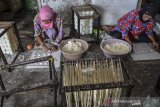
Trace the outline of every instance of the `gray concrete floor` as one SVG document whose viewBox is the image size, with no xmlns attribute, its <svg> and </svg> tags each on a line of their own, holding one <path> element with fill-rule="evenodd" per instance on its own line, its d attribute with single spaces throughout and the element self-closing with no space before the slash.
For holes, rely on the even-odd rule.
<svg viewBox="0 0 160 107">
<path fill-rule="evenodd" d="M 129 73 L 137 82 L 137 83 L 134 88 L 131 96 L 136 97 L 147 97 L 148 95 L 152 97 L 158 97 L 154 90 L 156 83 L 160 74 L 160 60 L 155 61 L 135 62 L 131 61 L 131 59 L 128 60 L 124 62 L 127 66 L 126 66 Z M 37 90 L 26 92 L 25 92 L 14 94 L 4 100 L 4 107 L 53 107 L 54 103 L 53 98 L 53 92 L 52 92 L 48 89 L 39 89 L 41 90 Z M 48 70 L 42 70 L 38 72 L 33 70 L 32 72 L 28 71 L 18 70 L 13 71 L 15 72 L 9 73 L 5 71 L 1 71 L 2 78 L 4 82 L 6 89 L 14 89 L 14 88 L 23 86 L 28 84 L 32 84 L 40 82 L 44 82 L 49 80 L 49 77 Z M 24 46 L 26 50 L 26 44 L 33 42 L 31 38 L 26 39 L 27 35 L 29 36 L 33 36 L 33 24 L 32 19 L 33 21 L 33 15 L 31 14 L 28 14 L 17 17 L 16 20 L 20 34 L 22 38 L 23 48 Z M 99 51 L 99 46 L 97 45 L 92 44 L 90 48 L 90 52 L 93 52 L 98 55 L 101 55 Z M 60 101 L 58 101 L 59 106 L 61 107 L 60 105 Z M 60 97 L 58 97 L 58 100 L 60 100 Z"/>
</svg>

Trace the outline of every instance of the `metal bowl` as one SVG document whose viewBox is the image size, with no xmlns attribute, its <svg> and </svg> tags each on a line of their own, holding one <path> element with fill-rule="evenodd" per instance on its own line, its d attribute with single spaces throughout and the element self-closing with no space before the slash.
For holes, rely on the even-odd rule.
<svg viewBox="0 0 160 107">
<path fill-rule="evenodd" d="M 69 39 L 67 40 L 65 40 L 60 43 L 59 48 L 61 50 L 62 54 L 64 57 L 65 58 L 69 60 L 77 60 L 83 57 L 86 52 L 87 51 L 89 46 L 87 42 L 83 40 L 79 39 Z M 66 43 L 67 45 L 68 41 L 70 41 L 70 40 L 80 42 L 82 46 L 83 50 L 82 52 L 76 53 L 68 53 L 62 50 L 62 48 Z"/>
<path fill-rule="evenodd" d="M 111 58 L 120 57 L 124 56 L 130 53 L 132 49 L 131 45 L 127 42 L 123 40 L 117 39 L 105 39 L 107 40 L 103 40 L 100 45 L 100 47 L 102 50 L 104 54 L 107 58 Z M 125 53 L 114 53 L 110 52 L 103 48 L 108 44 L 110 44 L 111 43 L 122 43 L 126 44 L 129 48 L 129 50 Z"/>
</svg>

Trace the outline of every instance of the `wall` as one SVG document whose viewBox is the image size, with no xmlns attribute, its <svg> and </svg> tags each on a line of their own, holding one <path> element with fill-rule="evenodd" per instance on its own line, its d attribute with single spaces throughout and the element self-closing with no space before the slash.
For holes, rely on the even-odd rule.
<svg viewBox="0 0 160 107">
<path fill-rule="evenodd" d="M 95 7 L 99 12 L 102 16 L 100 17 L 102 18 L 101 23 L 103 25 L 108 25 L 113 26 L 117 23 L 118 19 L 126 13 L 136 8 L 137 6 L 138 0 L 91 0 L 91 4 L 95 6 Z"/>
<path fill-rule="evenodd" d="M 71 22 L 71 6 L 79 5 L 83 5 L 91 2 L 89 1 L 91 0 L 37 0 L 38 4 L 38 6 L 39 8 L 43 6 L 44 5 L 48 5 L 54 9 L 54 11 L 55 11 L 62 16 L 63 20 L 63 25 L 66 26 L 70 26 Z"/>
<path fill-rule="evenodd" d="M 116 24 L 117 20 L 124 14 L 130 11 L 131 10 L 135 9 L 139 0 L 37 0 L 39 8 L 44 5 L 46 5 L 46 4 L 50 6 L 58 13 L 62 16 L 63 16 L 64 24 L 70 24 L 71 22 L 71 6 L 80 5 L 89 4 L 87 3 L 94 5 L 94 6 L 99 12 L 102 16 L 101 26 L 102 25 L 111 25 L 111 26 Z"/>
</svg>

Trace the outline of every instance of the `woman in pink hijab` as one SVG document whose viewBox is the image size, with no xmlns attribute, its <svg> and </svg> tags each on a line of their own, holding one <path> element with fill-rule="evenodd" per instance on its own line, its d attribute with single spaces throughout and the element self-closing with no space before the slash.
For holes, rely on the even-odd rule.
<svg viewBox="0 0 160 107">
<path fill-rule="evenodd" d="M 62 38 L 62 21 L 61 17 L 54 12 L 52 8 L 46 5 L 47 6 L 44 6 L 40 9 L 39 14 L 36 15 L 34 19 L 34 28 L 35 34 L 34 34 L 36 42 L 37 43 L 41 45 L 42 49 L 44 49 L 46 51 L 50 50 L 50 47 L 47 47 L 44 42 L 44 38 L 49 38 L 52 43 L 54 44 L 54 48 L 52 48 L 53 51 L 57 49 L 55 48 L 58 48 L 58 44 L 59 44 Z"/>
</svg>

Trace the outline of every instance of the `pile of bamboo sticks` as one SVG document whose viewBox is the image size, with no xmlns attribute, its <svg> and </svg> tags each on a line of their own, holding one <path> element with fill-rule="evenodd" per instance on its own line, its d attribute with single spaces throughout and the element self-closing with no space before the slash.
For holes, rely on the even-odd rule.
<svg viewBox="0 0 160 107">
<path fill-rule="evenodd" d="M 122 82 L 124 81 L 121 63 L 120 59 L 116 59 L 112 60 L 113 59 L 106 59 L 100 60 L 96 59 L 98 60 L 86 61 L 81 61 L 66 63 L 68 62 L 64 63 L 64 64 L 62 72 L 63 78 L 63 86 L 75 86 L 79 85 L 98 84 L 107 83 L 118 82 Z M 121 94 L 122 89 L 120 88 L 112 88 L 114 89 L 110 89 L 92 90 L 83 91 L 69 92 L 65 92 L 67 107 L 91 107 L 106 106 L 108 105 L 107 100 L 107 99 L 114 98 L 119 98 Z"/>
</svg>

